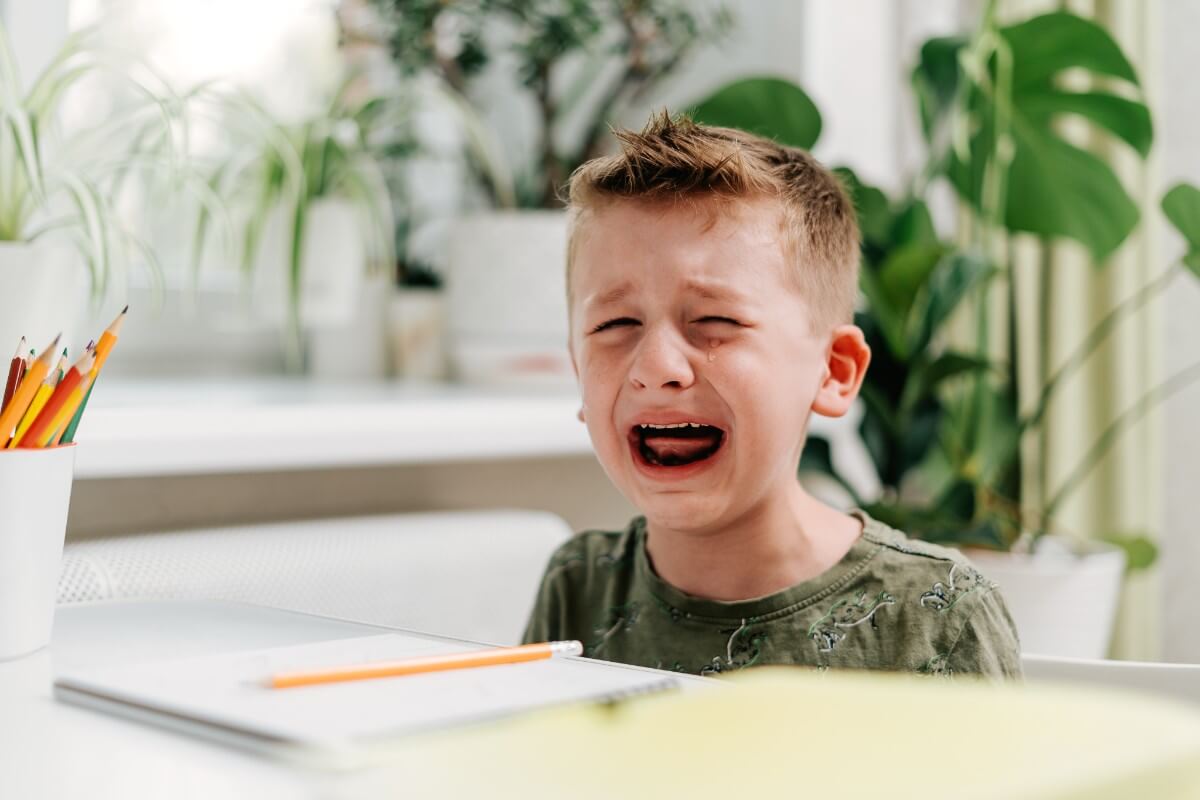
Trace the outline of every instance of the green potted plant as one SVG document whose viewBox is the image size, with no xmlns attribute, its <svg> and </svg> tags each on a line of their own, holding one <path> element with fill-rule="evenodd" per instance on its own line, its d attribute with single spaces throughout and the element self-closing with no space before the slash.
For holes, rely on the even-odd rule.
<svg viewBox="0 0 1200 800">
<path fill-rule="evenodd" d="M 449 327 L 455 364 L 461 378 L 480 381 L 571 382 L 570 366 L 561 346 L 566 334 L 566 319 L 561 300 L 565 287 L 562 265 L 567 226 L 559 193 L 574 168 L 603 149 L 610 124 L 677 70 L 697 43 L 712 39 L 730 25 L 730 14 L 722 9 L 701 12 L 678 0 L 617 0 L 609 3 L 494 0 L 372 0 L 379 24 L 374 38 L 385 43 L 403 74 L 434 79 L 451 114 L 458 120 L 467 162 L 481 211 L 463 216 L 450 232 L 446 260 Z M 523 107 L 534 110 L 529 147 L 501 147 L 480 121 L 479 79 L 488 63 L 505 59 L 514 60 Z"/>
<path fill-rule="evenodd" d="M 0 296 L 6 299 L 0 319 L 0 342 L 15 343 L 23 335 L 40 348 L 61 330 L 67 342 L 84 311 L 88 294 L 100 302 L 111 288 L 130 263 L 145 263 L 156 280 L 159 275 L 157 261 L 143 237 L 122 219 L 115 206 L 122 191 L 137 185 L 148 199 L 150 187 L 180 177 L 175 136 L 185 130 L 181 110 L 183 102 L 143 64 L 121 60 L 96 44 L 94 28 L 73 33 L 40 75 L 24 86 L 6 29 L 0 23 Z M 64 128 L 60 113 L 66 97 L 88 79 L 116 79 L 115 89 L 124 89 L 120 113 L 95 126 Z"/>
<path fill-rule="evenodd" d="M 312 370 L 330 376 L 378 377 L 385 369 L 383 305 L 367 303 L 371 298 L 386 299 L 368 283 L 372 276 L 386 276 L 394 261 L 393 212 L 377 155 L 387 146 L 380 139 L 402 120 L 403 106 L 392 99 L 355 94 L 355 81 L 347 79 L 321 110 L 298 120 L 278 120 L 252 97 L 239 90 L 209 90 L 205 98 L 235 145 L 204 167 L 212 193 L 223 201 L 225 219 L 232 232 L 233 252 L 240 266 L 253 316 L 281 326 L 286 367 L 290 372 L 303 370 L 308 356 Z M 195 270 L 201 269 L 209 239 L 222 239 L 210 209 L 201 207 L 195 230 Z M 367 327 L 357 332 L 347 328 L 357 320 Z M 321 336 L 326 329 L 335 331 L 333 341 Z"/>
<path fill-rule="evenodd" d="M 1175 187 L 1163 198 L 1163 211 L 1190 244 L 1185 260 L 1108 313 L 1045 384 L 1031 411 L 1017 409 L 1017 352 L 998 359 L 990 335 L 988 300 L 999 287 L 1011 286 L 1007 249 L 1017 237 L 1068 238 L 1085 245 L 1098 268 L 1138 224 L 1138 210 L 1108 163 L 1064 139 L 1057 126 L 1063 115 L 1077 115 L 1144 158 L 1153 139 L 1152 125 L 1133 68 L 1107 31 L 1090 21 L 1065 13 L 1046 14 L 1001 27 L 988 7 L 978 30 L 971 36 L 933 39 L 924 45 L 912 81 L 928 146 L 927 163 L 902 196 L 891 198 L 842 171 L 858 207 L 863 235 L 862 291 L 867 304 L 858 317 L 875 355 L 862 394 L 861 434 L 882 487 L 881 497 L 864 497 L 831 463 L 827 442 L 810 441 L 802 467 L 827 472 L 840 482 L 850 501 L 911 534 L 940 543 L 989 549 L 1002 555 L 974 554 L 1005 589 L 1026 645 L 1041 651 L 1104 656 L 1124 568 L 1148 566 L 1156 554 L 1150 540 L 1113 531 L 1090 532 L 1114 547 L 1058 539 L 1062 557 L 1052 564 L 1032 563 L 1027 553 L 1055 541 L 1056 515 L 1065 500 L 1130 423 L 1165 396 L 1200 377 L 1200 365 L 1167 379 L 1101 432 L 1090 451 L 1055 494 L 1037 504 L 1021 492 L 1021 446 L 1045 424 L 1047 407 L 1064 382 L 1124 319 L 1185 272 L 1200 274 L 1200 192 L 1187 185 Z M 699 104 L 701 120 L 757 129 L 803 143 L 820 121 L 805 102 L 791 101 L 792 117 L 738 102 L 732 87 L 714 112 Z M 932 184 L 948 181 L 961 200 L 967 220 L 950 237 L 936 231 L 927 200 Z M 954 349 L 950 326 L 974 302 L 975 343 Z M 1082 69 L 1092 74 L 1100 88 L 1082 92 L 1065 88 L 1063 73 Z M 1082 600 L 1065 607 L 1063 596 Z"/>
</svg>

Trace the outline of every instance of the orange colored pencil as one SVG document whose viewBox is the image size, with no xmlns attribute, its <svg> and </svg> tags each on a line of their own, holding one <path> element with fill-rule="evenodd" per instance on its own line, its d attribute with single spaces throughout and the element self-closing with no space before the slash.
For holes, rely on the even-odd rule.
<svg viewBox="0 0 1200 800">
<path fill-rule="evenodd" d="M 279 673 L 270 677 L 267 686 L 275 689 L 388 677 L 394 677 L 486 666 L 521 663 L 559 656 L 577 656 L 582 654 L 582 645 L 578 640 L 532 644 L 436 656 L 420 657 L 394 661 L 309 671 Z"/>
<path fill-rule="evenodd" d="M 16 431 L 8 445 L 9 448 L 14 448 L 19 445 L 36 418 L 51 396 L 57 384 L 63 377 L 67 351 L 64 349 L 63 353 L 55 367 L 47 376 L 38 389 L 26 412 L 17 427 Z"/>
<path fill-rule="evenodd" d="M 57 444 L 61 441 L 69 443 L 73 441 L 75 434 L 88 403 L 98 375 L 112 349 L 115 345 L 119 337 L 119 333 L 129 309 L 127 304 L 103 333 L 95 347 L 98 360 L 89 374 L 88 386 L 81 400 L 66 424 L 53 435 L 52 444 Z"/>
<path fill-rule="evenodd" d="M 26 363 L 23 353 L 26 343 L 25 337 L 21 337 L 14 357 L 11 361 L 2 400 L 0 400 L 0 411 L 8 405 L 25 371 Z"/>
<path fill-rule="evenodd" d="M 0 414 L 0 441 L 7 442 L 27 409 L 50 368 L 50 363 L 61 337 L 60 333 L 43 353 L 28 366 L 23 377 L 10 402 Z"/>
<path fill-rule="evenodd" d="M 73 391 L 79 386 L 95 363 L 95 355 L 87 351 L 63 377 L 18 446 L 25 448 L 44 448 L 55 430 L 50 426 L 68 401 Z"/>
<path fill-rule="evenodd" d="M 96 360 L 91 372 L 93 380 L 101 370 L 118 338 L 125 319 L 130 306 L 126 305 L 104 332 L 95 346 Z"/>
</svg>

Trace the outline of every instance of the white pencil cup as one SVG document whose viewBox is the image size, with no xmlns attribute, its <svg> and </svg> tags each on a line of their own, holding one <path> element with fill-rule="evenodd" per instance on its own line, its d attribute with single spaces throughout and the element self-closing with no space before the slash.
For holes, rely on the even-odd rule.
<svg viewBox="0 0 1200 800">
<path fill-rule="evenodd" d="M 75 445 L 41 449 L 0 449 L 0 660 L 9 659 L 35 651 L 49 644 L 73 478 Z"/>
</svg>

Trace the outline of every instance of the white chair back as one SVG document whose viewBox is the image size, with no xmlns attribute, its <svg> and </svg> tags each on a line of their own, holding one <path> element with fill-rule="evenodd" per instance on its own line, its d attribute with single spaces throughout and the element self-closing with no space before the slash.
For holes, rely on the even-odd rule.
<svg viewBox="0 0 1200 800">
<path fill-rule="evenodd" d="M 1125 661 L 1080 659 L 1030 655 L 1022 655 L 1022 664 L 1026 681 L 1050 681 L 1066 684 L 1087 684 L 1120 687 L 1153 693 L 1194 704 L 1200 704 L 1200 665 Z"/>
<path fill-rule="evenodd" d="M 549 555 L 572 533 L 564 521 L 551 513 L 520 511 L 428 513 L 333 519 L 130 536 L 67 544 L 57 593 L 59 604 L 130 598 L 214 599 L 245 602 L 492 643 L 509 644 L 519 641 Z"/>
</svg>

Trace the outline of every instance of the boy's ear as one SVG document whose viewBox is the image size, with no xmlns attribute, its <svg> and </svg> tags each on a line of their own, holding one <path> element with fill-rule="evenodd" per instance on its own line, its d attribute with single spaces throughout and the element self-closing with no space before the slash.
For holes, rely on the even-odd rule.
<svg viewBox="0 0 1200 800">
<path fill-rule="evenodd" d="M 840 417 L 848 411 L 859 392 L 871 358 L 871 352 L 861 329 L 854 325 L 841 325 L 834 329 L 831 337 L 827 358 L 827 374 L 819 388 L 812 407 L 813 411 L 826 417 Z"/>
</svg>

